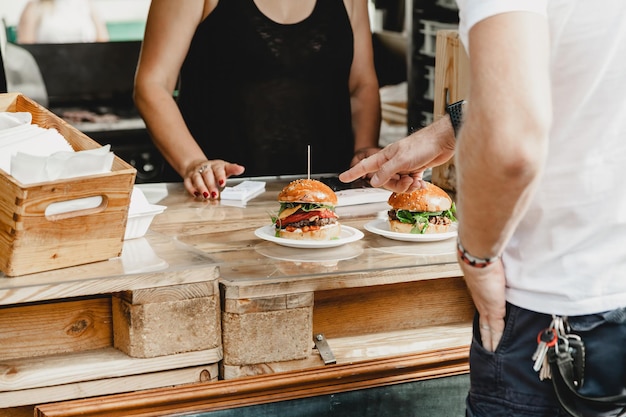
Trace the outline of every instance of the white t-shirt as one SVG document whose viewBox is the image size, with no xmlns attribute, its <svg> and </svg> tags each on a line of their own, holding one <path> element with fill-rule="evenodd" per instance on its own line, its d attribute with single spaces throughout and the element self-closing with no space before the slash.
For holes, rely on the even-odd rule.
<svg viewBox="0 0 626 417">
<path fill-rule="evenodd" d="M 507 299 L 513 304 L 539 312 L 571 315 L 590 314 L 626 306 L 626 24 L 626 0 L 458 0 L 461 21 L 459 28 L 461 38 L 467 46 L 468 33 L 473 25 L 490 16 L 509 11 L 524 10 L 547 15 L 550 30 L 553 119 L 547 164 L 537 192 L 526 214 L 503 254 L 508 286 Z"/>
<path fill-rule="evenodd" d="M 37 39 L 38 43 L 71 43 L 92 42 L 96 41 L 97 32 L 92 16 L 89 2 L 84 0 L 54 0 L 45 10 L 42 14 L 37 34 Z"/>
</svg>

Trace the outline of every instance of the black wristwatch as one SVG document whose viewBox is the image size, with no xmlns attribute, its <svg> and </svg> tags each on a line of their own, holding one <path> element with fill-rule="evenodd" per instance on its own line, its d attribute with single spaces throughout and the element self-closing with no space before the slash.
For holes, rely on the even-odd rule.
<svg viewBox="0 0 626 417">
<path fill-rule="evenodd" d="M 463 118 L 463 107 L 466 102 L 465 100 L 461 100 L 454 103 L 447 105 L 445 109 L 448 114 L 449 114 L 452 126 L 453 126 L 455 137 L 458 135 L 458 132 L 462 124 Z"/>
</svg>

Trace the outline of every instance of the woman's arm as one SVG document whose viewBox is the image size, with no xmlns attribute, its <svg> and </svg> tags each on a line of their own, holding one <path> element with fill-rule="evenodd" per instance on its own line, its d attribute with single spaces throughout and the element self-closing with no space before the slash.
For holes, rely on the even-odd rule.
<svg viewBox="0 0 626 417">
<path fill-rule="evenodd" d="M 191 134 L 185 123 L 173 96 L 180 70 L 196 28 L 205 16 L 204 1 L 189 1 L 153 0 L 150 7 L 143 44 L 136 75 L 134 96 L 136 104 L 159 151 L 184 180 L 185 188 L 192 194 L 215 198 L 219 192 L 219 188 L 229 175 L 237 175 L 243 172 L 243 167 L 217 160 L 209 161 Z M 207 166 L 199 172 L 200 168 Z"/>
<path fill-rule="evenodd" d="M 354 55 L 350 73 L 349 86 L 351 94 L 352 122 L 355 138 L 355 156 L 351 165 L 377 151 L 381 119 L 381 109 L 379 87 L 374 65 L 372 39 L 367 4 L 367 0 L 344 0 L 351 22 L 354 35 Z"/>
</svg>

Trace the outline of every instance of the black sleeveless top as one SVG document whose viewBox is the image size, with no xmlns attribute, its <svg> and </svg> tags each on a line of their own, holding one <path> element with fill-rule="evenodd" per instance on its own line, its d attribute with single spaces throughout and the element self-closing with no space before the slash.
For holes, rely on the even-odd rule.
<svg viewBox="0 0 626 417">
<path fill-rule="evenodd" d="M 209 159 L 221 159 L 244 165 L 246 169 L 244 176 L 307 174 L 307 145 L 311 145 L 311 174 L 339 172 L 347 168 L 353 154 L 354 140 L 351 123 L 351 111 L 348 79 L 353 55 L 353 35 L 348 15 L 342 0 L 318 0 L 311 15 L 303 21 L 293 24 L 278 24 L 263 14 L 252 0 L 220 0 L 216 8 L 197 28 L 181 71 L 178 104 L 189 129 Z"/>
</svg>

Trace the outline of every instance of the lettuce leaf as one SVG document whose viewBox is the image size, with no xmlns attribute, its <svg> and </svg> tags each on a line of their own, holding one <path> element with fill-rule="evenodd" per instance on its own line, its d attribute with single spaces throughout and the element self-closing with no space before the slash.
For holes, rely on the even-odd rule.
<svg viewBox="0 0 626 417">
<path fill-rule="evenodd" d="M 410 233 L 420 234 L 424 234 L 428 228 L 429 222 L 429 218 L 432 217 L 441 216 L 449 218 L 451 221 L 456 222 L 457 220 L 455 216 L 456 210 L 454 202 L 449 210 L 434 212 L 417 212 L 405 210 L 398 210 L 396 213 L 398 220 L 403 223 L 414 225 Z"/>
</svg>

